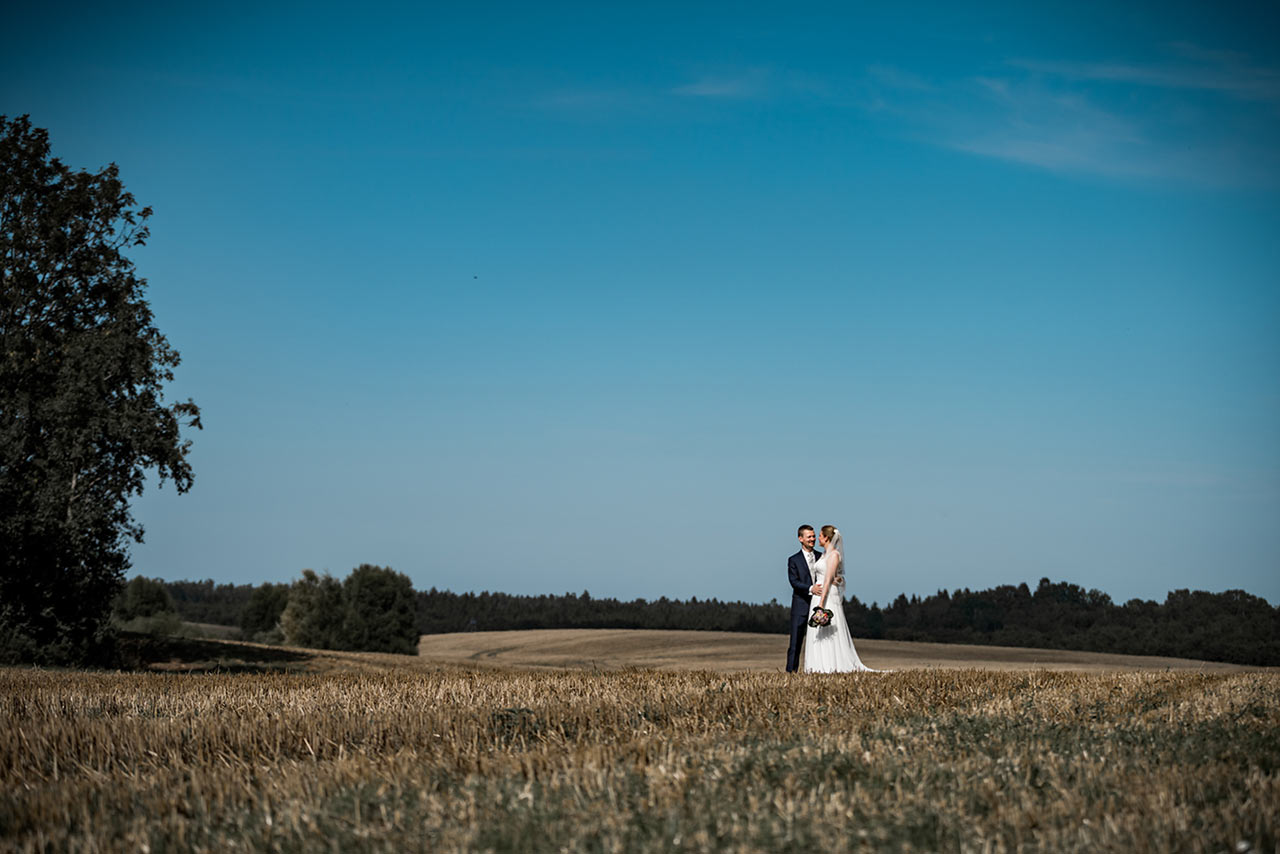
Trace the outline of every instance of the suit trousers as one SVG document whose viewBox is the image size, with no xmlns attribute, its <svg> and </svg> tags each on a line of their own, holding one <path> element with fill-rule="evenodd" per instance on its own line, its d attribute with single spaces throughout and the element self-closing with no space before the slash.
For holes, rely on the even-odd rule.
<svg viewBox="0 0 1280 854">
<path fill-rule="evenodd" d="M 808 617 L 808 598 L 804 599 L 798 604 L 794 597 L 791 614 L 790 641 L 787 657 L 786 672 L 796 672 L 799 668 L 801 651 L 806 634 Z"/>
</svg>

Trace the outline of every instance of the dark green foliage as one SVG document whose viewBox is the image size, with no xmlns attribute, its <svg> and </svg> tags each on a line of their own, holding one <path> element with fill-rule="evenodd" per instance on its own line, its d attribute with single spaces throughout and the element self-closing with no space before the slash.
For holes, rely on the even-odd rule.
<svg viewBox="0 0 1280 854">
<path fill-rule="evenodd" d="M 345 611 L 341 637 L 347 649 L 408 654 L 416 654 L 419 636 L 415 624 L 415 594 L 409 577 L 389 569 L 362 563 L 343 582 L 343 593 Z"/>
<path fill-rule="evenodd" d="M 417 623 L 419 631 L 424 634 L 462 631 L 549 628 L 619 628 L 686 629 L 773 633 L 785 633 L 789 624 L 789 607 L 773 602 L 766 604 L 691 599 L 687 602 L 669 599 L 621 601 L 609 598 L 593 598 L 586 590 L 581 594 L 519 596 L 500 593 L 458 594 L 433 588 L 417 594 Z"/>
<path fill-rule="evenodd" d="M 145 242 L 150 208 L 137 209 L 112 164 L 95 173 L 73 171 L 51 156 L 47 134 L 23 117 L 10 121 L 0 116 L 0 509 L 0 660 L 63 663 L 92 660 L 107 645 L 109 608 L 129 564 L 128 542 L 140 542 L 144 532 L 131 515 L 129 500 L 141 493 L 148 468 L 184 493 L 193 482 L 180 422 L 199 428 L 199 411 L 191 401 L 165 406 L 161 389 L 180 359 L 154 324 L 144 285 L 124 252 Z"/>
<path fill-rule="evenodd" d="M 418 638 L 414 616 L 415 595 L 410 580 L 404 575 L 387 568 L 364 564 L 355 569 L 341 584 L 327 573 L 320 575 L 305 569 L 302 577 L 289 588 L 280 623 L 285 641 L 293 645 L 315 648 L 416 654 Z"/>
<path fill-rule="evenodd" d="M 849 597 L 844 606 L 854 637 L 1071 649 L 1124 654 L 1162 655 L 1260 665 L 1280 665 L 1280 609 L 1242 591 L 1218 593 L 1173 591 L 1164 604 L 1136 599 L 1117 607 L 1106 594 L 1064 582 L 1052 583 L 1044 579 L 1034 592 L 1025 584 L 975 591 L 964 589 L 923 597 L 902 595 L 883 608 Z M 433 589 L 416 594 L 416 633 L 427 634 L 462 631 L 549 628 L 621 628 L 676 629 L 786 633 L 790 608 L 775 601 L 763 604 L 709 600 L 619 600 L 580 594 L 521 596 L 498 593 L 455 593 Z M 170 585 L 181 612 L 231 602 L 220 597 L 232 586 L 179 581 Z M 185 607 L 178 591 L 192 597 Z M 213 598 L 207 606 L 200 597 L 206 594 Z M 238 617 L 219 622 L 236 624 Z"/>
<path fill-rule="evenodd" d="M 1265 600 L 1236 589 L 1220 593 L 1180 590 L 1169 593 L 1164 604 L 1136 599 L 1117 607 L 1105 593 L 1064 582 L 1054 583 L 1042 578 L 1034 593 L 1024 584 L 979 591 L 943 591 L 926 598 L 900 596 L 881 613 L 882 636 L 891 639 L 1068 649 L 1127 654 L 1158 655 L 1259 665 L 1280 665 L 1280 611 Z M 874 614 L 854 598 L 845 608 L 854 636 L 871 637 L 877 626 Z"/>
<path fill-rule="evenodd" d="M 344 618 L 343 586 L 326 572 L 321 576 L 308 569 L 303 571 L 302 577 L 291 586 L 286 606 L 281 616 L 281 624 L 285 641 L 292 645 L 320 649 L 345 649 L 341 635 Z"/>
<path fill-rule="evenodd" d="M 184 620 L 191 622 L 234 626 L 240 623 L 241 615 L 257 588 L 253 585 L 216 584 L 211 578 L 203 581 L 186 581 L 166 582 L 178 612 Z M 287 589 L 288 585 L 280 585 Z"/>
<path fill-rule="evenodd" d="M 255 588 L 250 596 L 239 617 L 239 625 L 244 636 L 249 639 L 269 634 L 277 629 L 288 601 L 290 586 L 286 584 L 274 584 L 268 583 Z"/>
<path fill-rule="evenodd" d="M 1136 600 L 1117 607 L 1106 594 L 1044 579 L 1034 593 L 1024 584 L 981 591 L 942 591 L 926 598 L 901 596 L 884 608 L 849 597 L 844 609 L 854 637 L 1071 649 L 1126 654 L 1160 655 L 1263 665 L 1280 665 L 1280 609 L 1242 591 L 1219 593 L 1171 591 L 1164 605 Z M 690 600 L 622 601 L 569 594 L 562 596 L 515 596 L 501 593 L 459 594 L 433 589 L 418 593 L 418 629 L 423 634 L 476 630 L 552 628 L 624 628 L 687 629 L 786 633 L 790 607 L 774 602 L 767 604 Z"/>
<path fill-rule="evenodd" d="M 149 617 L 162 613 L 176 613 L 173 601 L 164 582 L 158 579 L 137 576 L 130 581 L 116 598 L 113 616 L 121 622 L 132 620 L 139 617 Z"/>
<path fill-rule="evenodd" d="M 341 584 L 346 613 L 342 626 L 342 639 L 349 649 L 363 649 L 372 652 L 402 653 L 413 657 L 417 652 L 417 640 L 419 633 L 415 624 L 415 600 L 412 583 L 407 576 L 388 568 L 361 563 Z"/>
<path fill-rule="evenodd" d="M 127 639 L 130 633 L 163 637 L 177 634 L 181 628 L 181 621 L 175 610 L 173 602 L 166 585 L 162 580 L 139 576 L 132 579 L 116 597 L 112 611 L 112 624 L 126 634 L 122 637 Z M 123 659 L 125 650 L 120 650 Z M 128 647 L 127 641 L 122 645 Z"/>
</svg>

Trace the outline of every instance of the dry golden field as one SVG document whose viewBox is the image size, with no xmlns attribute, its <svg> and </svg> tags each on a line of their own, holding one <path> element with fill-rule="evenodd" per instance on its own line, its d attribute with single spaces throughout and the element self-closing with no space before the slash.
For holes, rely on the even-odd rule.
<svg viewBox="0 0 1280 854">
<path fill-rule="evenodd" d="M 423 661 L 486 664 L 525 668 L 614 669 L 622 667 L 658 668 L 666 670 L 783 671 L 788 641 L 786 635 L 721 632 L 612 629 L 564 629 L 424 635 L 418 647 Z M 876 669 L 940 668 L 949 669 L 1041 669 L 1091 672 L 1151 670 L 1197 670 L 1203 672 L 1237 672 L 1252 669 L 1218 662 L 1058 650 L 856 639 L 856 646 L 865 664 Z"/>
<path fill-rule="evenodd" d="M 628 668 L 526 669 L 347 653 L 235 663 L 239 673 L 82 673 L 0 668 L 0 849 L 19 851 L 932 851 L 1278 851 L 1280 845 L 1280 674 L 1269 672 L 982 670 L 927 666 L 889 674 L 811 675 Z"/>
</svg>

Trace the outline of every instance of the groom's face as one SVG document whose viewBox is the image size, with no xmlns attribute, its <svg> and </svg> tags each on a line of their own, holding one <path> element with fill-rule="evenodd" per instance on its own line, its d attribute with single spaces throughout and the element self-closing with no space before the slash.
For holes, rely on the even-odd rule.
<svg viewBox="0 0 1280 854">
<path fill-rule="evenodd" d="M 806 529 L 800 534 L 799 539 L 800 542 L 805 549 L 811 550 L 814 548 L 815 540 L 815 532 L 811 529 Z"/>
</svg>

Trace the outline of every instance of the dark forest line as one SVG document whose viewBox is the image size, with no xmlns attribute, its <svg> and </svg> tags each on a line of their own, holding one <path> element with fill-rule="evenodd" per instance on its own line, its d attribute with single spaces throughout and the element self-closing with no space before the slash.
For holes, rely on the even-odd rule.
<svg viewBox="0 0 1280 854">
<path fill-rule="evenodd" d="M 854 637 L 929 642 L 985 644 L 1178 657 L 1256 665 L 1280 665 L 1280 608 L 1238 589 L 1220 593 L 1180 590 L 1170 592 L 1163 603 L 1136 599 L 1117 606 L 1106 593 L 1044 578 L 1034 590 L 1024 583 L 983 590 L 942 591 L 926 597 L 902 595 L 884 608 L 849 597 L 844 606 Z M 527 596 L 498 593 L 456 593 L 434 589 L 416 592 L 416 626 L 421 635 L 464 631 L 571 628 L 683 629 L 786 634 L 789 621 L 789 604 L 761 604 L 696 599 L 619 600 L 580 594 Z M 282 610 L 286 585 L 228 585 L 205 581 L 165 582 L 179 614 L 186 621 L 240 626 L 248 638 L 271 629 L 280 615 L 262 602 L 278 601 Z M 263 596 L 270 589 L 280 595 Z"/>
</svg>

